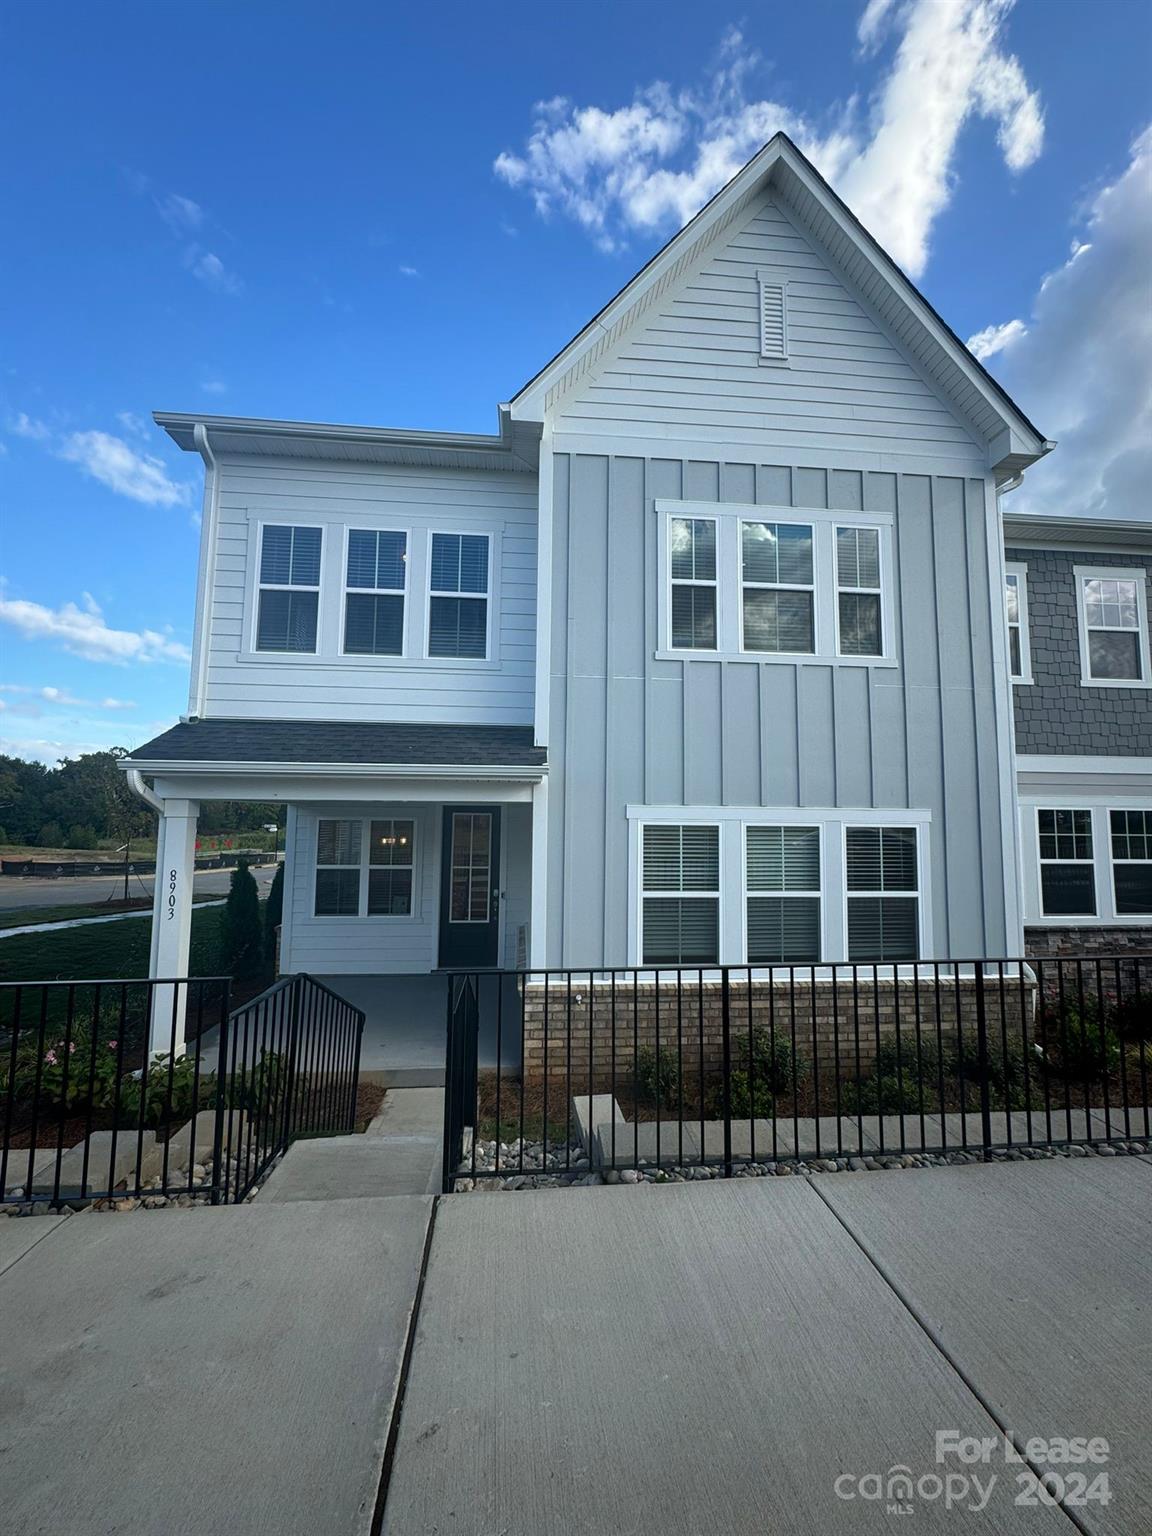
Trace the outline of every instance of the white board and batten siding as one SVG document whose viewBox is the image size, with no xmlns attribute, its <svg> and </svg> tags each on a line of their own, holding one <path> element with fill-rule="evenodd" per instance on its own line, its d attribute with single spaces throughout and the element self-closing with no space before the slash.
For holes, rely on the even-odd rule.
<svg viewBox="0 0 1152 1536">
<path fill-rule="evenodd" d="M 537 485 L 535 476 L 501 471 L 435 469 L 350 462 L 279 461 L 231 456 L 220 462 L 219 523 L 211 595 L 211 631 L 203 714 L 216 717 L 318 720 L 348 719 L 410 722 L 528 724 L 532 722 L 536 605 Z M 423 605 L 412 613 L 410 654 L 400 657 L 341 655 L 345 541 L 348 528 L 407 530 L 411 547 L 414 532 L 484 533 L 491 536 L 490 604 L 492 608 L 490 652 L 485 661 L 458 661 L 417 655 L 428 593 L 409 590 L 407 603 Z M 260 534 L 262 524 L 321 526 L 323 535 L 318 654 L 268 654 L 254 650 Z"/>
</svg>

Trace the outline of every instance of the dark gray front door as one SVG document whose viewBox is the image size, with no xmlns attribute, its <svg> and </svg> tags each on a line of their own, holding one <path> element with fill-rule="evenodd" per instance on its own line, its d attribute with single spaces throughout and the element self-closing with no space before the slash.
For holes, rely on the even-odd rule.
<svg viewBox="0 0 1152 1536">
<path fill-rule="evenodd" d="M 441 967 L 462 968 L 495 967 L 498 957 L 499 903 L 500 810 L 494 807 L 447 806 L 443 813 L 442 862 L 439 960 Z"/>
</svg>

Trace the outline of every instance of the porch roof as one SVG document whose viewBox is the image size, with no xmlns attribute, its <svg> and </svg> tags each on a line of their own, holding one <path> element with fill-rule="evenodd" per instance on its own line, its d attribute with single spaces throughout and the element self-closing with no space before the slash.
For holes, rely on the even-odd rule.
<svg viewBox="0 0 1152 1536">
<path fill-rule="evenodd" d="M 509 770 L 535 770 L 536 777 L 546 769 L 546 750 L 535 745 L 531 726 L 516 726 L 345 721 L 323 722 L 213 718 L 180 723 L 134 751 L 124 765 L 146 772 L 183 768 L 230 769 L 248 765 L 300 771 L 338 771 L 341 766 L 385 772 L 398 768 L 418 773 L 439 769 Z"/>
</svg>

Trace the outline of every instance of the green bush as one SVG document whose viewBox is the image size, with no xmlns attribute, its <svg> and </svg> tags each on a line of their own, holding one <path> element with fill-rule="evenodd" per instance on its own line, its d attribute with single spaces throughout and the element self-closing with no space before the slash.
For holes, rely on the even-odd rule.
<svg viewBox="0 0 1152 1536">
<path fill-rule="evenodd" d="M 991 1108 L 1013 1110 L 1027 1108 L 1030 1097 L 1034 1103 L 1038 1097 L 1036 1082 L 1038 1071 L 1042 1070 L 1042 1059 L 1038 1055 L 1033 1062 L 1026 1063 L 1024 1043 L 1012 1036 L 1005 1040 L 998 1031 L 988 1030 L 988 1078 Z M 951 1054 L 946 1074 L 972 1087 L 978 1096 L 980 1088 L 978 1037 L 975 1031 L 965 1032 Z M 973 1107 L 973 1099 L 968 1095 L 965 1100 L 969 1107 Z"/>
<path fill-rule="evenodd" d="M 232 875 L 225 905 L 222 937 L 225 968 L 235 979 L 249 979 L 259 975 L 262 967 L 264 941 L 258 889 L 246 861 L 241 860 Z"/>
<path fill-rule="evenodd" d="M 27 1036 L 18 1044 L 14 1064 L 7 1049 L 0 1060 L 0 1097 L 7 1098 L 10 1086 L 14 1106 L 31 1109 L 35 1104 L 40 1112 L 48 1108 L 74 1109 L 90 1102 L 97 1108 L 110 1107 L 114 1102 L 117 1077 L 117 1040 L 113 1039 L 97 1044 L 94 1063 L 91 1038 L 86 1030 L 77 1027 L 66 1045 L 64 1039 L 47 1039 L 41 1054 L 38 1037 Z"/>
<path fill-rule="evenodd" d="M 58 822 L 48 821 L 41 825 L 36 841 L 38 847 L 57 848 L 62 845 L 64 834 Z"/>
<path fill-rule="evenodd" d="M 1120 1041 L 1114 1029 L 1100 1018 L 1100 1010 L 1093 999 L 1086 999 L 1082 1010 L 1075 1006 L 1047 1007 L 1040 1018 L 1045 1060 L 1050 1069 L 1072 1084 L 1097 1082 L 1119 1070 L 1121 1055 Z"/>
<path fill-rule="evenodd" d="M 771 1118 L 775 1112 L 775 1098 L 766 1080 L 762 1077 L 753 1078 L 747 1071 L 737 1068 L 730 1073 L 730 1109 L 733 1118 Z M 723 1113 L 723 1094 L 721 1086 L 719 1090 L 719 1103 L 714 1102 L 718 1114 Z"/>
<path fill-rule="evenodd" d="M 774 1097 L 790 1095 L 806 1083 L 811 1071 L 811 1063 L 805 1054 L 798 1049 L 793 1057 L 791 1038 L 779 1033 L 774 1037 L 768 1029 L 757 1028 L 753 1030 L 750 1048 L 746 1040 L 735 1040 L 733 1044 L 736 1057 L 740 1064 L 737 1069 L 746 1072 L 757 1093 L 762 1086 Z"/>
<path fill-rule="evenodd" d="M 660 1109 L 671 1109 L 680 1101 L 680 1074 L 676 1054 L 670 1049 L 666 1048 L 657 1053 L 653 1048 L 645 1047 L 637 1053 L 634 1071 L 634 1089 L 638 1101 Z"/>
<path fill-rule="evenodd" d="M 121 1088 L 122 1116 L 133 1124 L 154 1127 L 168 1123 L 178 1124 L 188 1120 L 196 1110 L 212 1107 L 216 1100 L 216 1085 L 214 1076 L 197 1076 L 195 1057 L 183 1056 L 173 1063 L 169 1054 L 157 1053 L 149 1062 L 147 1078 L 132 1076 L 125 1078 Z"/>
<path fill-rule="evenodd" d="M 97 837 L 93 827 L 81 825 L 73 825 L 68 834 L 66 845 L 69 849 L 84 850 L 95 850 L 98 846 Z"/>
</svg>

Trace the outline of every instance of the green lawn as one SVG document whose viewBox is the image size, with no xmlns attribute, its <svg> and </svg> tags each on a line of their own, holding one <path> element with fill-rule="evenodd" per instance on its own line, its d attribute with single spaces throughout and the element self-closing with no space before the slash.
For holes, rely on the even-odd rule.
<svg viewBox="0 0 1152 1536">
<path fill-rule="evenodd" d="M 125 910 L 121 903 L 111 904 L 103 902 L 96 904 L 62 905 L 0 910 L 0 931 L 37 924 L 63 922 L 75 919 L 115 915 L 119 911 Z M 138 905 L 138 911 L 150 916 L 152 903 L 150 898 L 143 898 Z M 206 902 L 223 900 L 223 896 L 208 896 L 200 899 L 196 905 Z"/>
<path fill-rule="evenodd" d="M 5 981 L 24 980 L 135 979 L 147 977 L 150 957 L 150 913 L 110 923 L 21 936 L 0 940 L 0 979 Z M 192 939 L 189 971 L 192 976 L 221 974 L 220 938 L 224 909 L 221 905 L 194 910 L 192 918 Z M 44 920 L 27 912 L 24 921 Z"/>
</svg>

